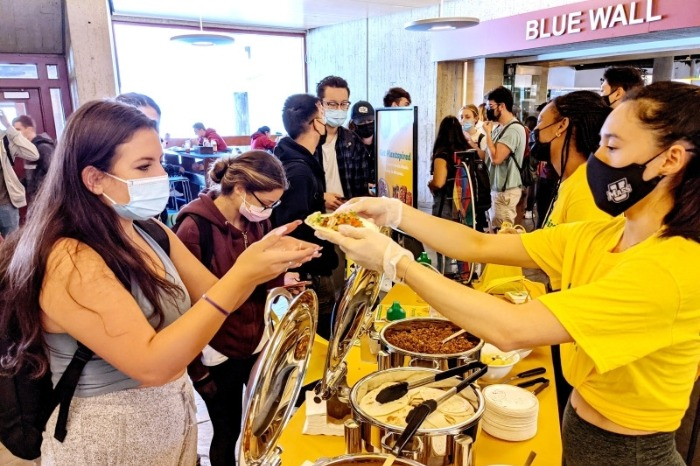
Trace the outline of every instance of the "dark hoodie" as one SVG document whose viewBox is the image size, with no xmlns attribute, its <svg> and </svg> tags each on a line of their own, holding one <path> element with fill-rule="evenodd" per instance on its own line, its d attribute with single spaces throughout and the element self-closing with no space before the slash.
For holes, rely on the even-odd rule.
<svg viewBox="0 0 700 466">
<path fill-rule="evenodd" d="M 320 163 L 307 149 L 288 136 L 279 141 L 275 149 L 274 153 L 282 163 L 284 167 L 289 186 L 281 198 L 282 204 L 274 210 L 271 218 L 274 228 L 299 219 L 303 220 L 311 213 L 325 211 L 324 193 L 325 189 L 325 175 Z M 330 276 L 338 264 L 338 258 L 333 245 L 314 236 L 314 230 L 306 224 L 302 224 L 294 231 L 290 235 L 296 238 L 323 246 L 321 257 L 306 263 L 297 270 L 301 273 L 319 276 Z"/>
<path fill-rule="evenodd" d="M 182 208 L 177 217 L 177 235 L 194 255 L 201 260 L 199 231 L 195 222 L 188 214 L 193 212 L 211 223 L 213 243 L 212 271 L 219 279 L 233 266 L 238 257 L 246 249 L 246 242 L 242 232 L 228 222 L 213 202 L 218 193 L 211 191 L 207 193 L 200 193 L 199 197 Z M 260 341 L 264 330 L 263 312 L 268 288 L 283 285 L 283 275 L 273 281 L 256 287 L 251 296 L 234 312 L 229 316 L 210 342 L 211 347 L 230 358 L 239 359 L 250 357 Z M 248 245 L 261 239 L 270 229 L 270 222 L 253 223 L 243 218 Z M 207 373 L 199 358 L 196 358 L 187 370 L 195 381 Z"/>
</svg>

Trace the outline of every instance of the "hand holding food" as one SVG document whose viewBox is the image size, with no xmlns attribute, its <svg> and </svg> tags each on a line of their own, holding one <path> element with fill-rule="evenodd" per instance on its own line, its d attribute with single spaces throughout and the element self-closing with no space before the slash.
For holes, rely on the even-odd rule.
<svg viewBox="0 0 700 466">
<path fill-rule="evenodd" d="M 337 213 L 353 211 L 362 217 L 372 219 L 377 226 L 389 226 L 393 228 L 397 228 L 401 221 L 402 215 L 403 203 L 398 199 L 383 197 L 372 198 L 370 197 L 364 197 L 353 199 L 344 204 L 337 209 Z"/>
<path fill-rule="evenodd" d="M 368 228 L 378 232 L 377 226 L 369 220 L 360 218 L 356 212 L 352 211 L 348 211 L 344 212 L 335 212 L 331 214 L 323 214 L 319 212 L 315 212 L 311 214 L 305 219 L 305 223 L 316 230 L 324 230 L 337 231 L 341 225 L 348 225 L 357 228 Z"/>
<path fill-rule="evenodd" d="M 341 225 L 337 232 L 329 229 L 320 229 L 316 230 L 316 236 L 339 245 L 349 258 L 361 266 L 371 270 L 382 271 L 393 281 L 398 281 L 397 272 L 397 264 L 402 257 L 406 257 L 413 261 L 413 255 L 408 251 L 394 242 L 387 236 L 371 228 L 356 228 L 346 225 Z"/>
</svg>

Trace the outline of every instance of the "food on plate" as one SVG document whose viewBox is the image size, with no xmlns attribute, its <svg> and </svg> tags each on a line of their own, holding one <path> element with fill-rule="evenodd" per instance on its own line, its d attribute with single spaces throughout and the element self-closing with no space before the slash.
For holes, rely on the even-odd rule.
<svg viewBox="0 0 700 466">
<path fill-rule="evenodd" d="M 410 327 L 400 328 L 391 328 L 386 330 L 384 336 L 388 343 L 403 350 L 415 353 L 430 354 L 448 354 L 463 353 L 472 349 L 479 343 L 479 339 L 467 333 L 460 335 L 449 341 L 442 343 L 443 340 L 461 329 L 449 321 L 439 322 L 432 322 L 412 322 Z"/>
<path fill-rule="evenodd" d="M 339 225 L 349 225 L 358 228 L 362 227 L 377 230 L 376 225 L 369 220 L 359 217 L 357 213 L 352 211 L 339 213 L 323 214 L 319 212 L 315 212 L 311 214 L 305 219 L 305 223 L 315 229 L 338 231 Z"/>
</svg>

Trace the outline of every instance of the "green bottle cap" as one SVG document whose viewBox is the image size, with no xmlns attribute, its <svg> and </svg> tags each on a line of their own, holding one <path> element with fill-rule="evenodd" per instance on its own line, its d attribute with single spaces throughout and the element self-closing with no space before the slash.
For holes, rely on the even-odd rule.
<svg viewBox="0 0 700 466">
<path fill-rule="evenodd" d="M 391 321 L 403 319 L 407 316 L 405 312 L 398 301 L 394 301 L 394 302 L 387 312 L 387 320 Z"/>
<path fill-rule="evenodd" d="M 421 252 L 417 260 L 419 263 L 431 265 L 433 263 L 432 262 L 427 252 Z"/>
</svg>

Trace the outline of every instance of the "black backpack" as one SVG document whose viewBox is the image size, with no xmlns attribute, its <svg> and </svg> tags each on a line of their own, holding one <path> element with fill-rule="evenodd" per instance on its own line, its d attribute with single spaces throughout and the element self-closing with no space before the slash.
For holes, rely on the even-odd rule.
<svg viewBox="0 0 700 466">
<path fill-rule="evenodd" d="M 31 377 L 32 368 L 24 366 L 15 376 L 0 375 L 0 442 L 14 455 L 22 459 L 31 460 L 38 458 L 41 453 L 42 433 L 50 416 L 56 407 L 60 404 L 59 412 L 54 437 L 63 443 L 67 433 L 66 426 L 71 401 L 84 367 L 94 354 L 90 349 L 78 342 L 78 347 L 55 389 L 52 386 L 50 371 L 39 378 Z M 134 222 L 143 230 L 169 255 L 170 245 L 167 233 L 155 222 L 149 220 Z M 12 343 L 12 335 L 3 335 L 0 342 L 3 348 Z M 116 274 L 124 286 L 130 288 L 129 280 Z M 41 347 L 28 350 L 39 354 L 44 351 Z"/>
</svg>

